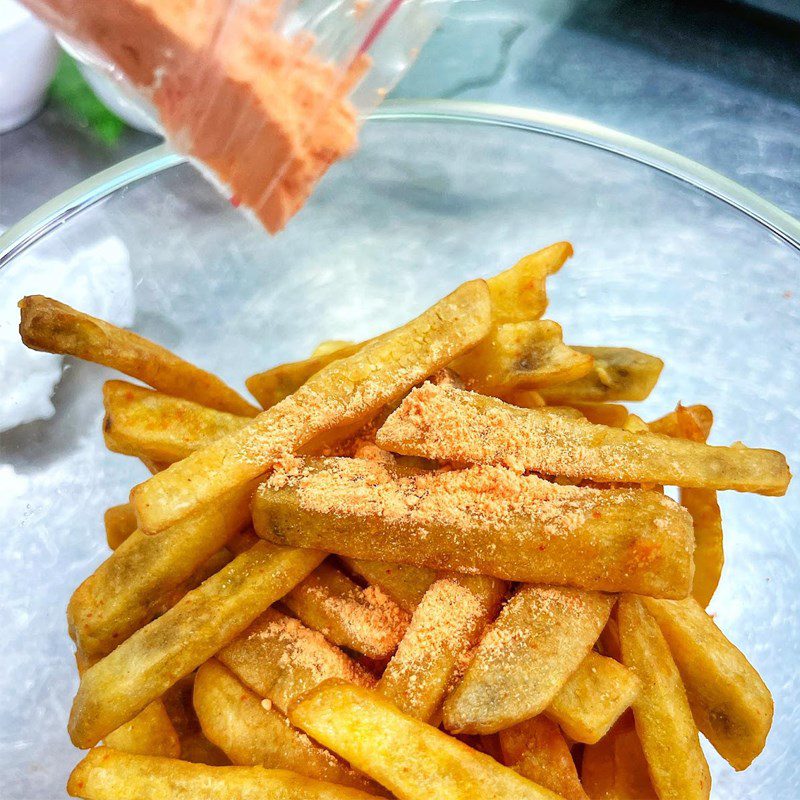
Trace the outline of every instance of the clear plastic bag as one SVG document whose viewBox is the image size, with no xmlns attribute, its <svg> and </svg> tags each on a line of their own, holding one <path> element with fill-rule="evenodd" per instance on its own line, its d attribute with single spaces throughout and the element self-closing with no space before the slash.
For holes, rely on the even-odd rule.
<svg viewBox="0 0 800 800">
<path fill-rule="evenodd" d="M 251 210 L 270 232 L 279 231 L 304 202 L 328 166 L 354 149 L 359 121 L 376 106 L 407 69 L 445 11 L 450 0 L 146 0 L 24 0 L 30 8 L 53 26 L 76 55 L 114 77 L 130 96 L 135 96 L 177 149 L 186 154 L 238 205 Z"/>
</svg>

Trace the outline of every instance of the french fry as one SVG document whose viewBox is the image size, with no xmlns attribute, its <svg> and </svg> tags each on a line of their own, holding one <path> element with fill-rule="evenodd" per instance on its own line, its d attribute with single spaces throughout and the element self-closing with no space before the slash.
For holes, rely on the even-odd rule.
<svg viewBox="0 0 800 800">
<path fill-rule="evenodd" d="M 106 746 L 127 753 L 178 758 L 181 752 L 180 740 L 161 700 L 155 700 L 145 707 L 132 719 L 107 735 L 105 739 Z"/>
<path fill-rule="evenodd" d="M 91 800 L 196 800 L 305 800 L 370 800 L 373 796 L 352 788 L 315 780 L 286 770 L 271 770 L 260 767 L 235 767 L 211 766 L 158 757 L 126 754 L 109 748 L 101 747 L 92 750 L 74 769 L 69 779 L 67 790 L 70 796 Z"/>
<path fill-rule="evenodd" d="M 345 558 L 341 559 L 351 571 L 360 576 L 370 584 L 378 586 L 407 612 L 413 613 L 425 593 L 436 578 L 436 574 L 434 570 L 404 564 L 360 559 Z"/>
<path fill-rule="evenodd" d="M 435 728 L 405 714 L 375 691 L 330 679 L 306 695 L 290 709 L 290 721 L 317 741 L 335 752 L 357 769 L 373 778 L 402 800 L 473 800 L 477 797 L 498 800 L 509 798 L 516 800 L 559 800 L 559 796 L 523 777 L 493 759 Z"/>
<path fill-rule="evenodd" d="M 471 351 L 452 362 L 451 367 L 470 388 L 492 394 L 502 394 L 524 390 L 530 390 L 578 379 L 591 371 L 593 360 L 591 356 L 572 349 L 563 343 L 561 326 L 550 320 L 528 320 L 519 322 L 494 325 L 489 335 Z"/>
<path fill-rule="evenodd" d="M 586 347 L 573 345 L 572 349 L 590 356 L 594 359 L 593 369 L 583 377 L 571 382 L 542 388 L 541 393 L 548 404 L 594 403 L 620 401 L 641 401 L 647 398 L 656 384 L 663 368 L 663 360 L 629 348 L 603 347 Z"/>
<path fill-rule="evenodd" d="M 103 389 L 104 415 L 103 432 L 106 445 L 111 451 L 168 464 L 182 459 L 194 451 L 247 424 L 249 418 L 212 409 L 191 401 L 174 397 L 122 381 L 114 380 L 105 382 Z"/>
<path fill-rule="evenodd" d="M 631 595 L 623 595 L 619 601 L 617 613 L 623 663 L 633 671 L 641 681 L 642 687 L 633 707 L 636 729 L 644 751 L 653 785 L 660 800 L 690 800 L 709 797 L 711 786 L 710 772 L 699 742 L 697 727 L 693 719 L 683 684 L 667 643 L 658 626 L 641 599 Z"/>
<path fill-rule="evenodd" d="M 194 685 L 194 705 L 205 736 L 225 753 L 236 766 L 262 766 L 275 769 L 288 769 L 305 776 L 364 790 L 379 795 L 384 793 L 377 785 L 351 768 L 290 724 L 286 716 L 275 709 L 262 704 L 262 699 L 248 689 L 226 668 L 213 658 L 198 669 Z"/>
<path fill-rule="evenodd" d="M 602 738 L 638 695 L 640 688 L 640 681 L 629 669 L 613 659 L 591 650 L 576 670 L 563 685 L 546 708 L 545 714 L 559 724 L 564 733 L 574 741 L 592 744 Z"/>
<path fill-rule="evenodd" d="M 67 612 L 70 633 L 77 645 L 89 655 L 103 656 L 164 610 L 163 603 L 165 595 L 179 589 L 200 566 L 220 550 L 233 535 L 249 522 L 248 498 L 254 488 L 251 483 L 220 499 L 216 505 L 168 529 L 156 540 L 137 531 L 132 534 L 80 585 L 71 598 Z"/>
<path fill-rule="evenodd" d="M 565 585 L 608 591 L 627 591 L 678 598 L 687 596 L 691 582 L 691 547 L 693 536 L 688 514 L 672 501 L 656 493 L 633 490 L 601 490 L 557 485 L 533 476 L 522 477 L 498 467 L 474 467 L 467 470 L 421 474 L 358 459 L 308 459 L 295 461 L 292 471 L 276 473 L 256 491 L 252 506 L 254 527 L 258 535 L 280 544 L 324 550 L 351 557 L 387 561 L 408 561 L 431 568 L 488 575 L 506 580 Z M 501 496 L 488 503 L 484 493 L 505 486 Z"/>
<path fill-rule="evenodd" d="M 539 714 L 546 709 L 589 652 L 606 623 L 615 599 L 612 595 L 540 586 L 524 586 L 506 605 L 480 642 L 462 680 L 444 703 L 443 719 L 446 729 L 458 733 L 493 733 Z"/>
<path fill-rule="evenodd" d="M 217 653 L 217 659 L 229 669 L 247 686 L 262 697 L 268 699 L 283 713 L 287 713 L 291 703 L 326 679 L 335 678 L 349 681 L 364 686 L 372 686 L 375 680 L 346 654 L 332 644 L 320 633 L 307 628 L 298 621 L 270 608 L 243 633 Z"/>
<path fill-rule="evenodd" d="M 342 350 L 343 349 L 355 343 L 349 340 L 324 340 L 315 347 L 311 354 L 311 358 L 328 355 Z"/>
<path fill-rule="evenodd" d="M 142 628 L 83 674 L 70 716 L 69 729 L 74 744 L 81 748 L 91 747 L 107 734 L 132 718 L 146 705 L 217 652 L 246 628 L 271 604 L 284 595 L 317 566 L 325 556 L 321 553 L 278 548 L 265 542 L 259 542 L 182 599 L 162 616 Z"/>
<path fill-rule="evenodd" d="M 410 615 L 374 585 L 363 589 L 330 563 L 325 562 L 283 598 L 283 603 L 302 621 L 310 627 L 321 632 L 334 644 L 346 647 L 374 658 L 385 658 L 394 652 L 410 621 Z"/>
<path fill-rule="evenodd" d="M 584 748 L 581 769 L 581 780 L 584 788 L 591 800 L 658 800 L 651 783 L 646 760 L 632 720 L 626 716 L 598 743 Z"/>
<path fill-rule="evenodd" d="M 20 335 L 26 346 L 35 350 L 74 356 L 115 369 L 143 382 L 163 393 L 187 399 L 218 410 L 252 417 L 259 411 L 217 377 L 187 362 L 168 350 L 138 335 L 76 310 L 64 304 L 40 295 L 24 297 L 19 304 L 21 311 Z"/>
<path fill-rule="evenodd" d="M 375 439 L 379 446 L 394 452 L 446 461 L 503 465 L 521 471 L 535 470 L 546 474 L 606 482 L 652 483 L 696 488 L 731 489 L 770 495 L 784 495 L 791 476 L 784 456 L 776 451 L 747 448 L 743 446 L 717 447 L 650 433 L 636 433 L 574 420 L 532 409 L 521 409 L 493 398 L 451 388 L 426 384 L 412 392 L 386 421 Z"/>
<path fill-rule="evenodd" d="M 591 423 L 604 425 L 612 427 L 622 427 L 628 418 L 628 411 L 625 406 L 613 403 L 576 403 L 572 406 L 577 410 Z"/>
<path fill-rule="evenodd" d="M 695 599 L 688 598 L 679 602 L 645 602 L 646 607 L 655 618 L 668 644 L 685 686 L 690 708 L 698 727 L 720 754 L 737 770 L 744 770 L 763 749 L 772 722 L 774 706 L 770 692 L 758 673 L 739 650 L 729 641 Z"/>
<path fill-rule="evenodd" d="M 104 524 L 106 532 L 107 543 L 110 549 L 114 550 L 136 530 L 136 520 L 134 511 L 130 503 L 125 503 L 118 505 L 112 506 L 107 509 L 104 515 Z"/>
<path fill-rule="evenodd" d="M 180 759 L 187 762 L 212 766 L 231 766 L 231 761 L 222 750 L 208 740 L 200 731 L 181 737 L 181 750 Z"/>
<path fill-rule="evenodd" d="M 701 405 L 684 406 L 679 403 L 675 410 L 653 421 L 648 424 L 650 431 L 677 438 L 681 438 L 699 442 L 705 442 L 709 436 L 713 421 L 713 412 L 707 406 Z"/>
<path fill-rule="evenodd" d="M 378 691 L 393 702 L 401 711 L 429 723 L 439 714 L 445 696 L 459 678 L 467 657 L 488 623 L 496 614 L 506 588 L 503 582 L 491 578 L 450 574 L 434 582 L 423 597 L 412 618 L 411 623 L 394 656 L 389 662 L 377 686 Z"/>
<path fill-rule="evenodd" d="M 647 423 L 642 418 L 635 414 L 629 414 L 622 426 L 622 430 L 627 432 L 636 434 L 645 433 L 649 433 L 649 429 Z"/>
<path fill-rule="evenodd" d="M 156 534 L 228 491 L 262 474 L 282 457 L 331 429 L 366 420 L 384 406 L 399 399 L 412 387 L 479 342 L 489 332 L 490 304 L 485 281 L 470 281 L 411 322 L 377 339 L 352 356 L 333 362 L 298 389 L 291 397 L 262 413 L 246 427 L 205 447 L 134 488 L 132 498 L 141 530 Z"/>
<path fill-rule="evenodd" d="M 539 408 L 545 406 L 545 402 L 539 393 L 534 390 L 519 390 L 501 394 L 502 399 L 509 403 L 525 408 Z"/>
<path fill-rule="evenodd" d="M 501 731 L 499 737 L 504 763 L 525 777 L 549 789 L 568 800 L 589 800 L 582 787 L 566 740 L 556 724 L 544 716 L 538 716 Z"/>
</svg>

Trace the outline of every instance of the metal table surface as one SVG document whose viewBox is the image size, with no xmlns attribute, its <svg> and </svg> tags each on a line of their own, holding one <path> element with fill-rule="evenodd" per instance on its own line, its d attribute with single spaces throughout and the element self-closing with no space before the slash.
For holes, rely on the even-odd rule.
<svg viewBox="0 0 800 800">
<path fill-rule="evenodd" d="M 483 100 L 571 113 L 647 139 L 720 171 L 800 217 L 800 25 L 721 0 L 690 3 L 679 0 L 459 0 L 394 96 Z M 103 145 L 69 119 L 62 109 L 47 107 L 34 121 L 0 137 L 0 226 L 8 226 L 51 197 L 101 169 L 156 144 L 156 138 L 130 130 L 112 147 Z"/>
</svg>

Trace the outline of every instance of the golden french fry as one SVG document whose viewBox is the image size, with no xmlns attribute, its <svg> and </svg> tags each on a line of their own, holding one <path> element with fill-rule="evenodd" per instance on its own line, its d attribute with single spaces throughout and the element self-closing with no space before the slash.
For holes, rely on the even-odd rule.
<svg viewBox="0 0 800 800">
<path fill-rule="evenodd" d="M 290 711 L 290 720 L 317 741 L 335 752 L 357 769 L 373 778 L 402 800 L 473 800 L 477 797 L 497 799 L 510 798 L 517 800 L 559 800 L 559 796 L 523 777 L 484 754 L 431 726 L 405 714 L 375 691 L 330 679 L 305 695 Z"/>
<path fill-rule="evenodd" d="M 239 555 L 248 550 L 260 539 L 251 528 L 247 528 L 236 533 L 230 538 L 226 544 L 226 548 L 235 555 Z"/>
<path fill-rule="evenodd" d="M 70 633 L 80 649 L 93 656 L 106 655 L 129 636 L 164 610 L 163 603 L 165 595 L 181 588 L 202 565 L 224 546 L 231 537 L 249 522 L 248 500 L 254 485 L 248 484 L 222 498 L 212 507 L 174 526 L 155 539 L 135 531 L 80 585 L 71 598 L 67 612 Z"/>
<path fill-rule="evenodd" d="M 578 667 L 556 694 L 545 711 L 546 715 L 558 723 L 565 734 L 575 741 L 592 744 L 602 738 L 638 695 L 640 688 L 640 681 L 628 668 L 611 658 L 605 657 L 591 650 Z"/>
<path fill-rule="evenodd" d="M 90 316 L 49 298 L 39 295 L 24 297 L 19 304 L 21 311 L 20 334 L 25 345 L 34 350 L 70 355 L 116 369 L 151 386 L 160 392 L 194 401 L 215 409 L 252 417 L 259 411 L 217 377 L 185 361 L 166 349 L 136 334 Z"/>
<path fill-rule="evenodd" d="M 104 383 L 103 396 L 105 412 L 103 431 L 106 445 L 111 451 L 168 464 L 180 460 L 196 450 L 247 424 L 249 418 L 216 410 L 185 399 L 177 398 L 123 381 L 114 380 Z"/>
<path fill-rule="evenodd" d="M 231 766 L 231 761 L 222 750 L 208 740 L 200 731 L 181 737 L 181 746 L 180 759 L 187 762 L 212 766 Z"/>
<path fill-rule="evenodd" d="M 307 628 L 298 621 L 270 608 L 241 635 L 218 652 L 217 659 L 229 669 L 246 685 L 262 697 L 270 700 L 282 713 L 287 713 L 293 701 L 328 678 L 336 678 L 371 687 L 375 680 L 355 662 L 318 632 Z"/>
<path fill-rule="evenodd" d="M 321 632 L 334 644 L 346 647 L 374 658 L 385 658 L 394 652 L 410 621 L 410 616 L 376 586 L 361 588 L 335 567 L 326 562 L 322 564 L 302 582 L 283 598 L 283 603 L 306 625 Z"/>
<path fill-rule="evenodd" d="M 181 753 L 181 744 L 177 733 L 163 704 L 159 699 L 148 704 L 132 719 L 107 735 L 104 742 L 107 746 L 127 753 L 178 758 Z"/>
<path fill-rule="evenodd" d="M 487 334 L 490 322 L 490 303 L 485 281 L 470 281 L 406 325 L 380 337 L 352 356 L 333 362 L 298 389 L 291 397 L 262 413 L 246 427 L 205 447 L 134 488 L 132 498 L 142 531 L 153 533 L 159 532 L 228 491 L 260 475 L 284 456 L 331 429 L 366 420 L 384 406 L 399 399 L 412 387 L 473 346 Z"/>
<path fill-rule="evenodd" d="M 567 743 L 559 728 L 555 723 L 543 716 L 538 716 L 501 731 L 498 734 L 504 762 L 525 777 L 555 792 L 567 800 L 588 800 L 579 780 L 578 774 Z"/>
<path fill-rule="evenodd" d="M 621 427 L 626 432 L 637 434 L 642 433 L 650 433 L 649 428 L 646 422 L 642 418 L 635 414 L 629 414 L 627 418 Z"/>
<path fill-rule="evenodd" d="M 325 340 L 319 343 L 314 349 L 311 354 L 311 358 L 328 355 L 342 350 L 342 349 L 354 344 L 351 340 L 333 340 Z"/>
<path fill-rule="evenodd" d="M 528 320 L 519 322 L 494 325 L 489 335 L 471 351 L 452 362 L 451 366 L 470 388 L 492 394 L 498 394 L 535 389 L 578 379 L 591 371 L 593 360 L 591 356 L 572 349 L 563 343 L 561 326 L 550 320 Z"/>
<path fill-rule="evenodd" d="M 584 788 L 591 800 L 658 800 L 651 783 L 647 765 L 641 744 L 631 719 L 623 718 L 605 737 L 596 744 L 584 748 L 581 769 L 581 780 Z"/>
<path fill-rule="evenodd" d="M 737 770 L 744 770 L 763 749 L 773 718 L 774 704 L 768 688 L 744 655 L 729 641 L 695 599 L 689 598 L 679 602 L 644 603 L 657 622 L 668 644 L 685 686 L 690 708 L 698 727 L 720 754 Z"/>
<path fill-rule="evenodd" d="M 660 418 L 649 423 L 649 428 L 651 432 L 659 433 L 673 437 L 687 439 L 700 442 L 705 442 L 709 436 L 713 421 L 713 413 L 707 406 L 701 405 L 684 406 L 679 403 L 675 410 Z"/>
<path fill-rule="evenodd" d="M 572 349 L 592 357 L 595 361 L 592 370 L 583 377 L 571 382 L 542 388 L 541 393 L 548 404 L 596 403 L 618 401 L 639 401 L 647 398 L 656 384 L 663 367 L 663 360 L 629 348 L 603 347 L 587 347 L 572 345 Z"/>
<path fill-rule="evenodd" d="M 493 398 L 448 387 L 439 387 L 427 383 L 412 392 L 386 421 L 375 439 L 379 446 L 395 452 L 446 461 L 497 464 L 521 471 L 535 470 L 546 474 L 603 481 L 617 481 L 745 491 L 769 495 L 784 495 L 791 477 L 785 457 L 777 451 L 747 448 L 743 446 L 717 447 L 651 433 L 637 433 L 575 420 L 533 409 L 522 409 Z"/>
<path fill-rule="evenodd" d="M 493 733 L 544 712 L 587 655 L 606 623 L 615 599 L 612 595 L 543 586 L 524 586 L 506 605 L 480 642 L 462 680 L 446 700 L 443 709 L 443 720 L 446 729 L 459 733 Z"/>
<path fill-rule="evenodd" d="M 69 729 L 74 745 L 85 748 L 93 746 L 107 734 L 132 718 L 146 705 L 217 652 L 251 624 L 269 605 L 282 597 L 322 561 L 324 554 L 313 551 L 300 551 L 276 547 L 265 542 L 259 542 L 182 599 L 162 616 L 142 628 L 83 674 L 70 716 Z"/>
<path fill-rule="evenodd" d="M 681 678 L 663 634 L 641 599 L 631 595 L 622 595 L 617 609 L 622 660 L 640 679 L 642 688 L 633 705 L 634 718 L 653 784 L 660 800 L 690 800 L 709 797 L 711 786 L 710 772 L 700 745 L 698 735 Z"/>
<path fill-rule="evenodd" d="M 430 586 L 437 577 L 434 570 L 404 564 L 378 561 L 372 561 L 343 557 L 343 561 L 348 568 L 371 584 L 378 586 L 402 608 L 408 612 L 413 612 Z"/>
<path fill-rule="evenodd" d="M 291 770 L 305 776 L 361 789 L 377 795 L 384 794 L 379 787 L 292 726 L 286 716 L 274 708 L 262 704 L 262 699 L 248 689 L 225 667 L 213 658 L 198 669 L 194 685 L 194 705 L 205 736 L 228 756 L 233 764 L 243 766 L 259 765 L 270 768 Z"/>
<path fill-rule="evenodd" d="M 545 402 L 539 393 L 534 390 L 520 390 L 500 394 L 503 400 L 509 403 L 525 408 L 539 408 L 545 406 Z"/>
<path fill-rule="evenodd" d="M 488 575 L 506 580 L 565 585 L 608 591 L 627 591 L 678 598 L 687 596 L 691 582 L 691 547 L 693 538 L 689 515 L 674 502 L 658 494 L 636 490 L 601 490 L 557 485 L 533 476 L 519 476 L 500 467 L 473 467 L 468 470 L 421 474 L 357 459 L 298 459 L 289 472 L 277 472 L 257 490 L 253 500 L 253 521 L 257 534 L 276 543 L 324 550 L 351 557 L 388 561 L 408 561 L 431 568 Z"/>
<path fill-rule="evenodd" d="M 393 702 L 400 710 L 425 722 L 430 722 L 437 716 L 446 695 L 461 676 L 460 672 L 469 653 L 498 609 L 506 588 L 504 582 L 482 576 L 465 576 L 450 573 L 431 584 L 415 611 L 409 627 L 394 656 L 389 662 L 377 686 L 378 691 Z"/>
<path fill-rule="evenodd" d="M 110 549 L 114 550 L 136 530 L 136 520 L 134 511 L 130 503 L 126 503 L 109 507 L 104 514 L 104 524 L 106 532 L 107 543 Z"/>
<path fill-rule="evenodd" d="M 575 403 L 571 405 L 577 410 L 591 423 L 604 425 L 612 427 L 622 427 L 627 420 L 629 413 L 625 406 L 613 403 Z"/>
<path fill-rule="evenodd" d="M 257 767 L 212 766 L 158 757 L 126 754 L 109 748 L 101 747 L 91 750 L 72 772 L 67 787 L 70 796 L 91 800 L 197 800 L 309 800 L 369 800 L 375 796 L 352 788 L 316 780 L 285 770 L 273 770 Z"/>
</svg>

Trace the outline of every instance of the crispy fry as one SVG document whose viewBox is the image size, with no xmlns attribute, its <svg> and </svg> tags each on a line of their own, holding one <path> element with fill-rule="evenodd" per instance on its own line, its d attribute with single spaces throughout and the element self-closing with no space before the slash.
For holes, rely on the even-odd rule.
<svg viewBox="0 0 800 800">
<path fill-rule="evenodd" d="M 649 429 L 647 423 L 642 418 L 635 414 L 629 414 L 622 426 L 622 430 L 635 434 L 644 433 L 648 433 Z"/>
<path fill-rule="evenodd" d="M 394 656 L 387 666 L 377 687 L 378 691 L 393 702 L 400 710 L 425 722 L 431 722 L 439 713 L 446 694 L 460 677 L 467 657 L 488 623 L 496 613 L 506 588 L 503 582 L 491 578 L 450 574 L 433 583 L 414 612 L 411 623 Z"/>
<path fill-rule="evenodd" d="M 344 348 L 354 344 L 351 340 L 333 340 L 325 340 L 319 343 L 314 349 L 311 354 L 311 358 L 328 355 L 340 351 Z"/>
<path fill-rule="evenodd" d="M 681 678 L 664 637 L 641 599 L 631 595 L 622 595 L 617 610 L 623 663 L 638 676 L 643 686 L 633 706 L 636 729 L 641 741 L 652 781 L 660 800 L 689 800 L 709 797 L 711 785 L 709 769 L 699 743 L 697 728 L 693 719 Z"/>
<path fill-rule="evenodd" d="M 281 597 L 316 567 L 324 557 L 322 553 L 278 548 L 265 542 L 259 542 L 198 588 L 190 592 L 165 614 L 138 631 L 108 655 L 84 673 L 70 716 L 70 734 L 76 747 L 89 747 L 138 713 L 142 708 L 213 655 L 245 629 L 272 603 Z"/>
<path fill-rule="evenodd" d="M 572 349 L 563 343 L 561 326 L 550 320 L 529 320 L 520 322 L 494 325 L 490 334 L 470 352 L 452 362 L 452 368 L 470 388 L 492 394 L 498 394 L 534 389 L 575 380 L 591 372 L 593 361 L 591 356 Z"/>
<path fill-rule="evenodd" d="M 369 800 L 375 796 L 351 788 L 316 780 L 285 770 L 271 770 L 260 767 L 216 767 L 157 757 L 126 754 L 109 748 L 101 747 L 92 750 L 73 770 L 66 788 L 70 796 L 93 800 L 200 800 L 310 800 Z"/>
<path fill-rule="evenodd" d="M 85 314 L 59 302 L 40 295 L 24 297 L 19 304 L 21 311 L 20 334 L 25 345 L 34 350 L 70 355 L 116 369 L 151 386 L 160 392 L 194 401 L 215 409 L 252 417 L 259 411 L 217 377 L 185 361 L 166 349 L 138 335 Z"/>
<path fill-rule="evenodd" d="M 374 685 L 374 679 L 343 652 L 332 644 L 320 633 L 307 628 L 298 621 L 270 608 L 241 635 L 217 653 L 218 660 L 231 670 L 242 682 L 262 697 L 269 699 L 282 713 L 287 713 L 293 701 L 328 678 L 336 678 L 367 686 Z"/>
<path fill-rule="evenodd" d="M 376 444 L 391 451 L 445 461 L 497 464 L 521 471 L 534 470 L 548 474 L 599 481 L 617 481 L 745 491 L 769 495 L 784 495 L 791 476 L 784 456 L 776 451 L 746 448 L 742 446 L 716 447 L 650 433 L 636 433 L 574 420 L 533 409 L 521 409 L 493 398 L 451 388 L 427 384 L 412 392 L 386 421 L 376 436 Z"/>
<path fill-rule="evenodd" d="M 556 724 L 543 716 L 538 716 L 499 732 L 499 739 L 505 763 L 525 777 L 555 792 L 567 800 L 589 800 L 582 787 L 567 742 Z"/>
<path fill-rule="evenodd" d="M 545 402 L 539 393 L 534 390 L 520 390 L 501 394 L 502 399 L 511 404 L 519 406 L 523 408 L 539 408 L 545 406 Z"/>
<path fill-rule="evenodd" d="M 473 800 L 477 797 L 495 800 L 558 800 L 558 796 L 519 775 L 512 770 L 433 727 L 403 713 L 375 691 L 336 681 L 327 681 L 303 697 L 290 711 L 290 720 L 319 742 L 340 755 L 356 768 L 375 779 L 402 800 Z"/>
<path fill-rule="evenodd" d="M 719 753 L 737 770 L 744 770 L 763 749 L 773 718 L 774 704 L 768 688 L 744 655 L 729 641 L 695 599 L 689 598 L 679 602 L 644 603 L 656 620 L 669 646 L 684 683 L 690 707 L 697 725 Z"/>
<path fill-rule="evenodd" d="M 104 514 L 104 522 L 106 533 L 107 542 L 110 549 L 114 550 L 136 530 L 136 520 L 134 511 L 130 503 L 126 503 L 109 507 Z"/>
<path fill-rule="evenodd" d="M 326 562 L 322 564 L 283 599 L 283 603 L 301 620 L 310 627 L 321 632 L 334 644 L 346 647 L 374 658 L 384 658 L 394 652 L 410 621 L 410 616 L 376 586 L 361 588 L 335 567 Z"/>
<path fill-rule="evenodd" d="M 274 708 L 262 704 L 262 699 L 248 689 L 226 668 L 215 659 L 211 659 L 198 669 L 194 685 L 194 705 L 205 736 L 223 751 L 235 765 L 246 766 L 259 765 L 270 768 L 291 770 L 305 776 L 360 789 L 378 795 L 384 792 L 376 785 L 290 724 L 286 716 Z"/>
<path fill-rule="evenodd" d="M 70 633 L 78 646 L 89 655 L 105 655 L 163 610 L 164 595 L 179 589 L 198 568 L 224 546 L 228 540 L 249 521 L 248 497 L 252 491 L 252 485 L 247 485 L 225 497 L 209 509 L 174 526 L 155 539 L 136 531 L 80 585 L 71 598 L 67 612 Z"/>
<path fill-rule="evenodd" d="M 652 787 L 644 754 L 632 720 L 626 716 L 597 744 L 585 747 L 582 760 L 581 777 L 584 789 L 592 800 L 657 800 L 657 795 Z"/>
<path fill-rule="evenodd" d="M 181 751 L 180 739 L 161 700 L 155 700 L 145 707 L 132 719 L 107 735 L 104 742 L 107 746 L 123 752 L 135 754 L 179 758 Z"/>
<path fill-rule="evenodd" d="M 212 766 L 231 766 L 231 761 L 222 750 L 208 740 L 200 731 L 181 737 L 181 750 L 180 759 L 187 762 Z"/>
<path fill-rule="evenodd" d="M 489 330 L 490 306 L 487 287 L 484 281 L 470 281 L 411 322 L 377 339 L 353 356 L 334 362 L 306 383 L 291 397 L 261 414 L 246 427 L 198 451 L 133 489 L 132 498 L 142 530 L 151 533 L 159 532 L 231 489 L 263 473 L 279 459 L 328 430 L 368 419 L 384 406 L 397 400 L 413 386 L 480 341 Z"/>
<path fill-rule="evenodd" d="M 632 703 L 638 695 L 640 688 L 640 681 L 630 670 L 615 660 L 591 651 L 557 693 L 545 711 L 546 715 L 558 723 L 566 735 L 575 741 L 592 744 L 602 738 L 621 715 Z"/>
<path fill-rule="evenodd" d="M 559 584 L 609 591 L 625 590 L 674 598 L 686 597 L 691 583 L 691 527 L 688 514 L 667 497 L 638 490 L 600 490 L 556 485 L 533 476 L 521 477 L 499 467 L 474 467 L 467 470 L 420 474 L 356 459 L 298 459 L 289 472 L 278 472 L 260 486 L 253 500 L 253 521 L 257 534 L 276 543 L 322 549 L 351 557 L 390 561 L 409 561 L 432 568 L 489 575 L 506 580 Z"/>
<path fill-rule="evenodd" d="M 651 432 L 659 433 L 677 438 L 682 438 L 704 443 L 709 436 L 713 421 L 713 413 L 709 407 L 702 405 L 683 406 L 679 403 L 674 411 L 656 420 L 650 422 L 648 426 Z"/>
<path fill-rule="evenodd" d="M 407 612 L 413 612 L 436 577 L 435 571 L 420 567 L 396 563 L 346 558 L 343 561 L 352 572 L 359 575 L 369 583 L 378 586 Z"/>
<path fill-rule="evenodd" d="M 601 347 L 585 347 L 572 345 L 572 349 L 593 357 L 594 363 L 592 370 L 582 378 L 571 382 L 543 388 L 541 393 L 548 404 L 596 403 L 618 401 L 639 401 L 647 398 L 656 384 L 663 367 L 663 360 L 629 348 Z"/>
<path fill-rule="evenodd" d="M 612 427 L 622 427 L 627 420 L 629 413 L 625 406 L 613 403 L 576 403 L 572 406 L 577 410 L 591 423 L 604 425 Z"/>
<path fill-rule="evenodd" d="M 157 392 L 123 381 L 114 380 L 105 382 L 103 389 L 105 414 L 103 430 L 106 445 L 111 451 L 168 464 L 180 460 L 196 450 L 247 424 L 248 417 L 218 411 L 196 403 Z"/>
<path fill-rule="evenodd" d="M 505 606 L 494 624 L 482 639 L 462 680 L 443 705 L 443 720 L 446 728 L 457 733 L 492 733 L 537 715 L 546 709 L 589 652 L 606 623 L 615 599 L 612 595 L 538 586 L 524 586 Z"/>
</svg>

